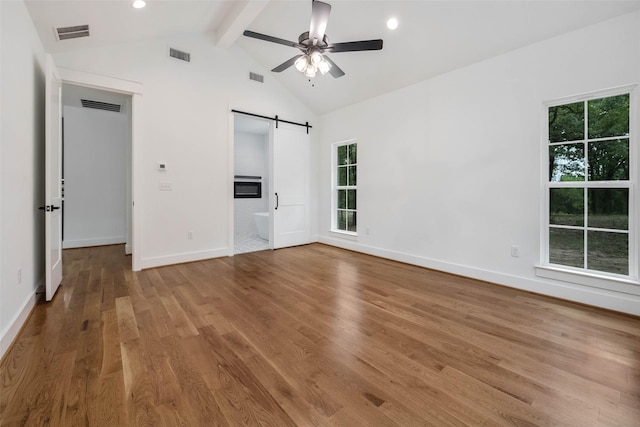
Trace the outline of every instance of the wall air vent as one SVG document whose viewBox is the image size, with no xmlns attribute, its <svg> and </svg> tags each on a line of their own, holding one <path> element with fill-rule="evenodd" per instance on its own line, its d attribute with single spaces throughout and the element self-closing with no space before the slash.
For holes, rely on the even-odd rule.
<svg viewBox="0 0 640 427">
<path fill-rule="evenodd" d="M 90 36 L 89 29 L 89 25 L 78 25 L 80 26 L 63 27 L 55 28 L 55 32 L 56 36 L 59 41 L 77 38 L 86 37 Z"/>
<path fill-rule="evenodd" d="M 91 100 L 81 99 L 81 103 L 83 107 L 96 109 L 114 112 L 121 112 L 122 106 L 118 104 L 115 104 Z"/>
<path fill-rule="evenodd" d="M 264 76 L 253 72 L 250 72 L 249 74 L 249 78 L 252 80 L 262 83 L 264 83 Z"/>
<path fill-rule="evenodd" d="M 170 47 L 169 52 L 169 56 L 186 62 L 190 62 L 190 53 L 184 52 Z"/>
</svg>

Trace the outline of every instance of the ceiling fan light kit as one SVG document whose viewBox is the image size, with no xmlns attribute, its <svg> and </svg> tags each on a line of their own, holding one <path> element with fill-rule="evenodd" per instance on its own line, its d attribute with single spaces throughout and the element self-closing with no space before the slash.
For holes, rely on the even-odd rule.
<svg viewBox="0 0 640 427">
<path fill-rule="evenodd" d="M 310 55 L 302 55 L 297 58 L 294 63 L 295 68 L 299 71 L 303 73 L 306 77 L 311 78 L 315 77 L 318 71 L 323 75 L 329 72 L 332 66 L 325 58 L 320 52 L 314 52 Z"/>
<path fill-rule="evenodd" d="M 335 79 L 346 74 L 326 54 L 326 52 L 335 53 L 374 50 L 381 50 L 384 42 L 380 39 L 329 44 L 327 35 L 325 33 L 331 8 L 329 4 L 317 0 L 313 0 L 310 27 L 309 31 L 300 35 L 297 43 L 248 30 L 244 31 L 243 35 L 249 37 L 296 48 L 303 54 L 293 57 L 271 70 L 273 72 L 281 72 L 293 65 L 299 71 L 309 78 L 315 77 L 318 71 L 323 75 L 329 72 Z"/>
</svg>

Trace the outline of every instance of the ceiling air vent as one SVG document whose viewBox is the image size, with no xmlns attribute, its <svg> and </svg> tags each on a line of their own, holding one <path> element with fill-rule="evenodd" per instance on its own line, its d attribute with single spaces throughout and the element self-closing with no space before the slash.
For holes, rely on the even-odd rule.
<svg viewBox="0 0 640 427">
<path fill-rule="evenodd" d="M 87 37 L 90 35 L 89 30 L 89 25 L 78 25 L 80 26 L 63 27 L 55 28 L 55 32 L 56 36 L 60 41 L 70 39 L 78 38 L 83 37 Z"/>
<path fill-rule="evenodd" d="M 115 104 L 91 100 L 81 99 L 81 103 L 83 107 L 96 109 L 114 112 L 121 112 L 122 106 L 118 104 Z"/>
<path fill-rule="evenodd" d="M 169 52 L 169 56 L 186 62 L 190 62 L 190 53 L 184 52 L 170 47 Z"/>
<path fill-rule="evenodd" d="M 249 78 L 252 80 L 262 83 L 264 83 L 264 76 L 253 72 L 250 72 L 249 74 Z"/>
</svg>

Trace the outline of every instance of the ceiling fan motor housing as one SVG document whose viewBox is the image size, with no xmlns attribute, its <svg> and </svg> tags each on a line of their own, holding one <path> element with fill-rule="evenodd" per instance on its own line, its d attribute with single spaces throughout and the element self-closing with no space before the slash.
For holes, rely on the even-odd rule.
<svg viewBox="0 0 640 427">
<path fill-rule="evenodd" d="M 306 31 L 300 35 L 298 39 L 299 44 L 300 44 L 308 48 L 312 46 L 314 46 L 313 42 L 314 41 L 309 38 L 309 31 Z M 319 41 L 314 45 L 322 49 L 328 47 L 328 38 L 326 34 L 323 37 L 322 41 Z"/>
<path fill-rule="evenodd" d="M 334 53 L 374 50 L 382 49 L 383 40 L 379 39 L 329 44 L 327 36 L 325 32 L 331 9 L 330 5 L 319 0 L 313 0 L 312 5 L 312 13 L 309 31 L 304 32 L 298 37 L 298 43 L 276 37 L 247 30 L 242 33 L 246 36 L 299 49 L 303 53 L 293 57 L 276 67 L 271 71 L 281 72 L 294 65 L 309 78 L 313 78 L 318 70 L 323 74 L 328 72 L 335 78 L 344 76 L 345 72 L 338 67 L 324 52 Z"/>
</svg>

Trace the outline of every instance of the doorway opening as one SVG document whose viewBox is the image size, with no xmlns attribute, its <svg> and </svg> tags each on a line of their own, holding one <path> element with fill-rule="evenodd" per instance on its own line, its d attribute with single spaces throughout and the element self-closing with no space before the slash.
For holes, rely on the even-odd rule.
<svg viewBox="0 0 640 427">
<path fill-rule="evenodd" d="M 269 135 L 271 123 L 265 120 L 235 113 L 234 122 L 234 183 L 233 187 L 234 203 L 233 214 L 234 234 L 234 254 L 258 251 L 272 248 L 270 232 L 270 169 L 269 165 L 270 153 Z"/>
<path fill-rule="evenodd" d="M 62 141 L 63 223 L 63 249 L 118 244 L 125 244 L 125 254 L 132 254 L 132 211 L 132 95 L 91 88 L 65 83 L 62 88 L 63 137 Z"/>
</svg>

